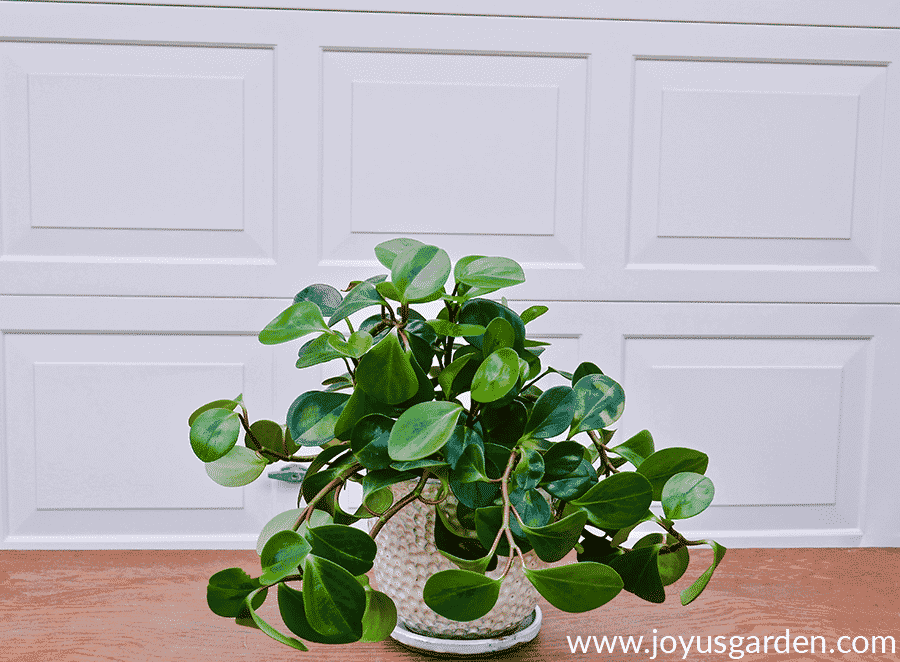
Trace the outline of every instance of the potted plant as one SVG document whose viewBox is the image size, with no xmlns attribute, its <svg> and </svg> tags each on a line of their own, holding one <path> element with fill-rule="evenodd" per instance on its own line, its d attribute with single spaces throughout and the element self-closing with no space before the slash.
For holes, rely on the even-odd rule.
<svg viewBox="0 0 900 662">
<path fill-rule="evenodd" d="M 691 546 L 707 544 L 715 550 L 713 564 L 680 597 L 686 605 L 702 592 L 726 550 L 714 541 L 689 541 L 675 529 L 675 521 L 697 515 L 711 503 L 714 492 L 704 452 L 679 447 L 657 450 L 647 429 L 616 445 L 610 443 L 625 404 L 623 388 L 591 362 L 583 362 L 571 373 L 542 365 L 540 356 L 547 344 L 526 337 L 526 325 L 549 309 L 536 305 L 520 312 L 484 296 L 525 281 L 521 266 L 510 258 L 470 255 L 452 265 L 445 250 L 404 237 L 379 244 L 374 253 L 390 274 L 353 282 L 343 292 L 324 284 L 309 285 L 258 336 L 267 346 L 311 336 L 299 349 L 297 368 L 333 361 L 347 370 L 321 382 L 324 388 L 300 394 L 290 407 L 284 423 L 251 419 L 241 397 L 207 403 L 189 416 L 191 446 L 213 480 L 228 487 L 248 484 L 260 476 L 267 465 L 278 461 L 309 461 L 295 509 L 276 515 L 259 537 L 260 569 L 250 574 L 239 568 L 224 569 L 210 577 L 207 595 L 212 612 L 260 630 L 288 646 L 307 651 L 306 642 L 329 644 L 384 640 L 399 624 L 417 630 L 406 601 L 422 599 L 425 612 L 462 630 L 425 633 L 466 638 L 466 627 L 505 609 L 497 599 L 513 581 L 528 589 L 512 591 L 527 604 L 510 622 L 476 636 L 495 637 L 516 629 L 534 609 L 536 592 L 561 611 L 582 612 L 602 606 L 624 589 L 655 604 L 665 600 L 665 587 L 685 574 Z M 274 629 L 256 613 L 273 588 L 283 622 L 295 637 Z M 348 482 L 361 483 L 362 502 L 356 510 L 341 504 L 341 493 Z M 410 568 L 409 572 L 383 572 L 377 590 L 366 578 L 377 558 L 382 565 Z M 652 521 L 662 529 L 625 546 L 636 525 Z M 443 307 L 434 319 L 426 319 L 410 305 L 442 301 Z M 416 566 L 424 582 L 389 595 L 402 574 L 416 581 Z M 570 382 L 542 390 L 537 382 L 553 372 Z M 354 328 L 348 316 L 370 308 L 378 310 Z M 436 563 L 405 560 L 409 552 L 432 554 Z M 559 564 L 574 548 L 577 562 Z M 662 517 L 649 510 L 653 501 L 661 503 Z M 406 542 L 393 548 L 383 538 L 392 538 Z M 368 532 L 352 524 L 368 519 Z M 315 448 L 314 455 L 297 455 L 303 448 Z M 345 322 L 346 334 L 334 327 Z"/>
</svg>

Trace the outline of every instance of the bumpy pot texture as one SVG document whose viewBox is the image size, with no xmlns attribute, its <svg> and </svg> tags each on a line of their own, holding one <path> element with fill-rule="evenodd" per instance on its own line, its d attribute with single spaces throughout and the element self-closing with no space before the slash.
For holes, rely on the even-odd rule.
<svg viewBox="0 0 900 662">
<path fill-rule="evenodd" d="M 458 567 L 437 551 L 434 541 L 435 506 L 413 501 L 390 519 L 378 534 L 378 552 L 374 565 L 374 582 L 377 588 L 391 597 L 397 606 L 399 622 L 412 632 L 432 637 L 458 639 L 477 639 L 497 637 L 515 631 L 532 612 L 537 602 L 538 594 L 522 572 L 521 563 L 517 557 L 502 584 L 497 604 L 487 615 L 472 621 L 460 622 L 446 619 L 429 608 L 422 599 L 423 588 L 428 578 L 437 572 Z M 439 506 L 451 522 L 456 522 L 456 498 L 452 494 Z M 415 481 L 392 485 L 395 501 L 408 493 L 415 485 Z M 527 566 L 535 569 L 549 566 L 530 551 L 524 555 Z M 435 498 L 440 484 L 429 482 L 424 491 L 426 498 Z M 494 579 L 502 573 L 503 560 L 503 556 L 497 568 L 485 574 Z"/>
</svg>

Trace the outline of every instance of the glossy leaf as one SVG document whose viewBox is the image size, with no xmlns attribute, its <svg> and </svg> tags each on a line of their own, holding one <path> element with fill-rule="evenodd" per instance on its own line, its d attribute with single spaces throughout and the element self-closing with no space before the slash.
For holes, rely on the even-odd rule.
<svg viewBox="0 0 900 662">
<path fill-rule="evenodd" d="M 261 419 L 254 422 L 250 425 L 250 430 L 253 436 L 263 449 L 285 454 L 288 450 L 287 446 L 283 443 L 284 439 L 282 426 L 272 420 Z M 249 448 L 256 449 L 251 440 L 245 435 L 245 445 Z"/>
<path fill-rule="evenodd" d="M 368 471 L 362 480 L 363 496 L 364 499 L 384 488 L 394 484 L 411 480 L 419 477 L 414 472 L 408 471 L 399 471 L 391 468 L 381 470 Z"/>
<path fill-rule="evenodd" d="M 393 426 L 389 439 L 389 454 L 392 459 L 401 461 L 421 459 L 441 449 L 453 433 L 462 406 L 456 403 L 444 401 L 432 401 L 415 405 L 404 412 Z"/>
<path fill-rule="evenodd" d="M 450 398 L 456 392 L 453 388 L 454 381 L 466 365 L 472 360 L 479 357 L 474 353 L 466 353 L 453 360 L 450 364 L 443 369 L 438 376 L 438 381 L 446 398 Z"/>
<path fill-rule="evenodd" d="M 354 313 L 367 307 L 375 305 L 380 305 L 385 302 L 372 282 L 364 281 L 356 285 L 344 298 L 340 305 L 331 316 L 328 321 L 328 326 L 332 326 L 342 320 Z"/>
<path fill-rule="evenodd" d="M 474 443 L 467 445 L 451 473 L 451 477 L 459 484 L 476 482 L 481 481 L 488 482 L 488 477 L 486 471 L 483 445 Z"/>
<path fill-rule="evenodd" d="M 648 457 L 654 453 L 654 445 L 651 433 L 647 430 L 642 430 L 621 444 L 611 448 L 610 451 L 616 453 L 630 462 L 637 468 Z"/>
<path fill-rule="evenodd" d="M 619 529 L 629 526 L 644 516 L 652 501 L 652 489 L 648 480 L 642 475 L 632 472 L 621 472 L 610 476 L 591 488 L 584 494 L 578 498 L 570 501 L 571 504 L 586 511 L 592 524 L 605 529 Z"/>
<path fill-rule="evenodd" d="M 251 483 L 259 477 L 267 465 L 267 461 L 255 451 L 243 446 L 234 445 L 224 456 L 205 465 L 206 474 L 218 484 L 228 487 L 239 487 Z"/>
<path fill-rule="evenodd" d="M 437 549 L 443 556 L 462 569 L 484 574 L 491 566 L 492 557 L 488 555 L 488 550 L 476 539 L 460 535 L 448 526 L 446 515 L 440 507 L 436 507 L 436 511 L 434 535 L 435 545 Z"/>
<path fill-rule="evenodd" d="M 466 302 L 461 306 L 458 317 L 458 324 L 473 324 L 486 328 L 492 320 L 499 317 L 504 319 L 511 324 L 514 332 L 514 339 L 513 348 L 519 353 L 524 350 L 525 328 L 523 322 L 515 312 L 503 305 L 487 299 L 475 298 Z M 466 341 L 478 349 L 482 349 L 483 336 L 479 334 L 465 337 Z"/>
<path fill-rule="evenodd" d="M 285 511 L 275 516 L 264 526 L 259 535 L 256 546 L 257 555 L 261 555 L 265 545 L 272 536 L 279 531 L 288 530 L 292 530 L 293 526 L 304 509 L 297 508 Z"/>
<path fill-rule="evenodd" d="M 683 472 L 705 473 L 708 465 L 708 456 L 704 453 L 692 449 L 677 447 L 660 449 L 645 459 L 637 469 L 637 472 L 645 476 L 651 483 L 653 490 L 653 500 L 657 501 L 661 500 L 663 486 L 675 474 Z"/>
<path fill-rule="evenodd" d="M 687 547 L 680 547 L 677 551 L 668 553 L 660 553 L 658 556 L 658 565 L 661 580 L 664 586 L 671 585 L 683 576 L 689 565 L 690 555 Z M 675 542 L 675 538 L 668 534 L 666 543 L 670 545 Z"/>
<path fill-rule="evenodd" d="M 696 599 L 704 590 L 716 568 L 726 553 L 727 549 L 714 541 L 704 541 L 712 547 L 714 552 L 714 559 L 712 565 L 689 587 L 681 592 L 681 604 L 686 605 Z"/>
<path fill-rule="evenodd" d="M 485 333 L 486 327 L 475 324 L 457 324 L 441 319 L 427 320 L 427 323 L 434 331 L 439 336 L 453 337 L 474 336 L 479 336 Z"/>
<path fill-rule="evenodd" d="M 344 633 L 336 635 L 327 636 L 318 632 L 309 624 L 303 602 L 303 593 L 282 583 L 278 587 L 278 604 L 280 613 L 285 626 L 293 633 L 304 640 L 322 644 L 341 644 L 352 643 L 361 639 L 352 633 Z"/>
<path fill-rule="evenodd" d="M 479 431 L 475 428 L 469 428 L 458 424 L 454 429 L 453 433 L 443 449 L 443 454 L 451 468 L 455 468 L 459 460 L 466 448 L 470 445 L 476 445 L 480 447 L 483 457 L 484 447 L 483 438 Z"/>
<path fill-rule="evenodd" d="M 524 404 L 516 399 L 503 406 L 490 405 L 482 409 L 481 419 L 488 437 L 497 444 L 512 447 L 522 437 L 528 418 L 528 412 Z"/>
<path fill-rule="evenodd" d="M 389 637 L 397 624 L 397 610 L 395 604 L 387 594 L 370 588 L 366 593 L 366 608 L 363 619 L 363 634 L 360 641 L 367 642 L 379 642 Z"/>
<path fill-rule="evenodd" d="M 257 628 L 278 642 L 301 651 L 308 651 L 308 647 L 300 641 L 291 637 L 288 637 L 274 628 L 257 614 L 252 605 L 255 598 L 255 594 L 250 594 L 244 600 L 241 617 L 250 617 Z"/>
<path fill-rule="evenodd" d="M 603 374 L 600 368 L 591 362 L 581 362 L 572 375 L 571 379 L 571 383 L 574 389 L 575 386 L 584 376 L 592 374 Z"/>
<path fill-rule="evenodd" d="M 330 344 L 329 338 L 336 334 L 330 333 L 324 333 L 319 336 L 306 342 L 300 347 L 296 364 L 296 368 L 304 368 L 341 358 L 343 355 Z"/>
<path fill-rule="evenodd" d="M 393 263 L 397 255 L 411 248 L 425 245 L 418 240 L 406 238 L 397 238 L 378 244 L 374 249 L 376 256 L 380 263 L 388 269 L 392 269 Z"/>
<path fill-rule="evenodd" d="M 359 361 L 356 371 L 357 387 L 373 398 L 387 404 L 398 404 L 414 396 L 418 390 L 419 386 L 416 374 L 411 363 L 412 355 L 402 349 L 396 332 L 391 332 L 380 342 L 369 350 Z"/>
<path fill-rule="evenodd" d="M 573 419 L 576 403 L 576 394 L 569 386 L 555 386 L 544 392 L 538 399 L 531 412 L 523 434 L 533 438 L 548 438 L 558 435 L 568 428 Z"/>
<path fill-rule="evenodd" d="M 260 578 L 262 584 L 273 584 L 292 574 L 297 574 L 299 566 L 310 551 L 310 545 L 304 537 L 292 530 L 284 530 L 276 533 L 268 540 L 261 553 L 260 559 L 263 572 Z"/>
<path fill-rule="evenodd" d="M 471 396 L 473 400 L 484 403 L 493 402 L 500 399 L 512 389 L 518 381 L 519 376 L 518 355 L 510 348 L 500 348 L 488 356 L 479 366 L 473 378 L 471 388 Z"/>
<path fill-rule="evenodd" d="M 511 504 L 516 510 L 526 526 L 539 527 L 547 525 L 552 517 L 552 511 L 547 501 L 537 489 L 518 489 L 511 492 L 509 496 Z M 511 523 L 517 534 L 521 533 L 521 537 L 525 537 L 517 521 L 513 516 Z"/>
<path fill-rule="evenodd" d="M 320 557 L 325 558 L 339 565 L 355 576 L 368 572 L 372 567 L 377 549 L 375 541 L 365 532 L 353 527 L 336 524 L 309 528 L 305 535 L 312 548 L 312 553 Z"/>
<path fill-rule="evenodd" d="M 206 411 L 219 408 L 231 411 L 235 409 L 239 404 L 237 400 L 217 400 L 204 405 L 195 410 L 190 416 L 188 422 L 188 426 L 193 426 L 193 424 L 199 415 Z"/>
<path fill-rule="evenodd" d="M 207 603 L 211 611 L 219 616 L 232 618 L 236 617 L 241 613 L 243 604 L 246 597 L 261 587 L 259 580 L 251 577 L 240 568 L 229 568 L 218 572 L 210 577 L 207 588 Z M 253 603 L 258 608 L 264 601 L 267 593 L 265 589 L 255 596 Z"/>
<path fill-rule="evenodd" d="M 512 479 L 510 483 L 511 489 L 516 490 L 529 490 L 537 487 L 544 476 L 545 468 L 544 458 L 539 453 L 530 449 L 523 449 L 523 455 L 519 460 L 512 474 Z"/>
<path fill-rule="evenodd" d="M 290 306 L 269 323 L 259 334 L 259 340 L 262 344 L 269 345 L 284 343 L 314 332 L 328 332 L 329 328 L 325 323 L 321 311 L 317 305 L 310 301 L 301 301 Z"/>
<path fill-rule="evenodd" d="M 492 320 L 486 327 L 482 344 L 482 352 L 486 356 L 501 348 L 512 348 L 515 341 L 515 334 L 511 324 L 504 318 L 499 317 Z"/>
<path fill-rule="evenodd" d="M 472 287 L 491 288 L 507 287 L 519 284 L 525 281 L 525 276 L 521 266 L 513 260 L 505 257 L 478 257 L 463 263 L 462 267 L 456 270 L 455 275 L 456 280 Z"/>
<path fill-rule="evenodd" d="M 336 334 L 327 336 L 327 341 L 332 347 L 343 355 L 354 358 L 359 358 L 369 350 L 373 343 L 373 338 L 368 332 L 362 331 L 356 331 L 350 335 L 346 341 Z"/>
<path fill-rule="evenodd" d="M 294 296 L 294 303 L 298 303 L 302 301 L 310 301 L 316 304 L 319 308 L 323 317 L 332 315 L 337 308 L 341 303 L 343 298 L 341 294 L 337 289 L 330 285 L 324 284 L 314 284 L 305 288 Z"/>
<path fill-rule="evenodd" d="M 204 462 L 212 462 L 226 455 L 234 446 L 238 439 L 241 425 L 238 414 L 223 408 L 212 408 L 199 414 L 190 429 L 190 440 L 192 449 L 196 456 Z"/>
<path fill-rule="evenodd" d="M 576 401 L 569 438 L 582 431 L 589 430 L 595 430 L 607 427 L 619 419 L 624 410 L 625 402 L 625 396 L 624 391 L 620 385 L 609 377 L 599 374 L 589 374 L 581 378 L 574 387 Z"/>
<path fill-rule="evenodd" d="M 585 447 L 574 441 L 564 441 L 555 443 L 543 456 L 544 468 L 544 481 L 549 482 L 563 478 L 577 469 L 585 455 Z"/>
<path fill-rule="evenodd" d="M 351 446 L 358 461 L 366 468 L 372 470 L 385 469 L 390 466 L 391 459 L 388 453 L 388 440 L 395 420 L 381 414 L 368 414 L 362 418 L 355 424 L 351 436 Z"/>
<path fill-rule="evenodd" d="M 362 637 L 363 631 L 362 621 L 366 606 L 365 590 L 348 570 L 331 561 L 313 554 L 307 554 L 303 566 L 303 602 L 309 624 L 318 632 L 327 636 L 352 636 L 358 639 Z"/>
<path fill-rule="evenodd" d="M 491 579 L 482 574 L 462 569 L 451 569 L 438 572 L 427 579 L 423 591 L 423 598 L 428 607 L 443 617 L 457 621 L 470 621 L 480 618 L 490 612 L 496 603 L 502 581 Z"/>
<path fill-rule="evenodd" d="M 538 557 L 545 562 L 551 563 L 561 560 L 572 550 L 578 541 L 587 520 L 587 514 L 582 511 L 578 511 L 558 521 L 539 527 L 522 526 L 523 531 Z"/>
<path fill-rule="evenodd" d="M 617 571 L 624 583 L 624 589 L 649 602 L 656 603 L 661 603 L 665 601 L 665 591 L 660 577 L 657 559 L 661 544 L 652 544 L 638 548 L 637 546 L 624 554 L 613 559 L 609 563 L 610 567 Z"/>
<path fill-rule="evenodd" d="M 568 613 L 582 613 L 599 607 L 613 599 L 621 591 L 623 584 L 621 577 L 609 566 L 593 562 L 581 562 L 562 566 L 536 570 L 524 568 L 525 575 L 543 597 L 555 607 Z"/>
<path fill-rule="evenodd" d="M 391 268 L 391 280 L 403 302 L 424 299 L 440 291 L 451 271 L 451 264 L 448 254 L 444 250 L 432 245 L 423 245 L 410 247 L 397 255 L 393 261 Z"/>
<path fill-rule="evenodd" d="M 542 305 L 535 305 L 530 307 L 521 313 L 520 317 L 525 325 L 549 311 L 549 307 Z"/>
<path fill-rule="evenodd" d="M 668 479 L 661 492 L 661 500 L 666 519 L 684 519 L 692 517 L 702 512 L 711 504 L 715 492 L 713 483 L 708 477 L 692 472 L 681 472 Z"/>
<path fill-rule="evenodd" d="M 586 493 L 598 480 L 597 472 L 587 459 L 583 459 L 575 471 L 565 476 L 554 480 L 544 485 L 544 489 L 553 496 L 568 501 L 579 497 Z"/>
<path fill-rule="evenodd" d="M 344 393 L 313 391 L 309 391 L 301 395 L 293 401 L 287 413 L 287 426 L 290 431 L 292 439 L 301 446 L 317 446 L 328 442 L 335 438 L 335 426 L 350 398 L 349 394 Z"/>
</svg>

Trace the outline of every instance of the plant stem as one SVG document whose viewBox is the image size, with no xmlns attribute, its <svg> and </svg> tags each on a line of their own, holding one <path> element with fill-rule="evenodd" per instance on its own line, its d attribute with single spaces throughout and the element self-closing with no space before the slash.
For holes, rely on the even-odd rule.
<svg viewBox="0 0 900 662">
<path fill-rule="evenodd" d="M 673 525 L 668 524 L 658 517 L 654 517 L 655 521 L 670 534 L 676 538 L 676 543 L 662 547 L 659 551 L 659 554 L 673 553 L 686 546 L 692 546 L 706 544 L 705 541 L 695 541 L 687 540 L 682 534 L 675 530 Z"/>
<path fill-rule="evenodd" d="M 311 518 L 312 513 L 317 503 L 338 485 L 343 483 L 351 475 L 361 470 L 364 467 L 358 463 L 354 463 L 332 480 L 315 495 L 309 502 L 304 510 L 298 517 L 292 528 L 295 532 L 299 528 L 304 521 Z"/>
<path fill-rule="evenodd" d="M 514 552 L 518 550 L 513 538 L 509 523 L 511 504 L 509 497 L 508 481 L 513 467 L 519 451 L 515 448 L 511 453 L 503 475 L 501 481 L 501 490 L 503 502 L 503 521 L 501 531 L 505 531 L 509 547 L 509 557 L 502 573 L 500 577 L 505 577 L 511 568 Z"/>
<path fill-rule="evenodd" d="M 520 392 L 524 392 L 538 381 L 543 377 L 555 371 L 549 368 L 539 375 L 533 380 L 522 388 Z"/>
<path fill-rule="evenodd" d="M 612 464 L 607 455 L 608 447 L 602 442 L 601 442 L 594 430 L 588 430 L 587 432 L 599 454 L 604 472 L 605 477 L 611 474 L 620 472 Z"/>
<path fill-rule="evenodd" d="M 413 490 L 403 497 L 383 514 L 379 518 L 369 533 L 370 537 L 374 539 L 389 519 L 407 505 L 419 497 L 426 483 L 428 475 L 428 471 L 424 471 L 420 480 Z"/>
</svg>

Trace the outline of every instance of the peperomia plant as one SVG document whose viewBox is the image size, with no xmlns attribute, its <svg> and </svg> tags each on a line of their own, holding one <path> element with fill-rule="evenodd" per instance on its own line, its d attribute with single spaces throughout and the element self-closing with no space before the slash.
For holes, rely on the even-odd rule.
<svg viewBox="0 0 900 662">
<path fill-rule="evenodd" d="M 714 550 L 714 562 L 680 597 L 688 605 L 703 591 L 726 549 L 712 540 L 686 540 L 673 523 L 697 515 L 710 505 L 714 492 L 704 452 L 678 447 L 657 450 L 647 429 L 616 445 L 610 445 L 626 399 L 622 387 L 592 363 L 583 362 L 571 373 L 542 365 L 540 356 L 548 343 L 527 338 L 526 325 L 549 309 L 533 305 L 520 313 L 484 295 L 525 281 L 521 266 L 509 258 L 472 255 L 459 259 L 453 267 L 445 250 L 410 239 L 393 239 L 375 247 L 376 257 L 391 273 L 351 283 L 344 293 L 324 283 L 308 286 L 258 334 L 261 343 L 271 345 L 314 335 L 299 348 L 298 369 L 333 361 L 346 365 L 346 372 L 322 381 L 323 389 L 303 393 L 290 405 L 284 425 L 268 420 L 251 421 L 241 396 L 200 406 L 189 418 L 191 446 L 213 480 L 225 486 L 242 486 L 258 478 L 267 465 L 280 460 L 311 462 L 300 487 L 297 508 L 277 515 L 263 529 L 257 545 L 262 570 L 255 578 L 234 567 L 211 576 L 206 597 L 213 613 L 259 629 L 284 644 L 307 651 L 304 641 L 331 644 L 384 640 L 397 624 L 396 607 L 387 595 L 370 587 L 365 574 L 373 567 L 378 533 L 393 515 L 416 499 L 436 506 L 452 493 L 458 502 L 454 523 L 436 517 L 435 546 L 458 568 L 435 573 L 424 585 L 424 603 L 448 620 L 469 621 L 487 614 L 496 603 L 501 583 L 517 559 L 536 590 L 554 606 L 570 613 L 599 608 L 624 589 L 650 602 L 664 602 L 665 588 L 686 573 L 690 546 L 709 544 Z M 298 639 L 279 632 L 255 613 L 273 586 L 284 624 Z M 348 513 L 338 497 L 348 481 L 361 482 L 362 504 Z M 531 550 L 545 563 L 559 562 L 574 549 L 577 562 L 538 570 L 525 567 L 523 555 Z M 624 545 L 637 524 L 652 520 L 664 531 L 644 535 L 629 548 Z M 443 300 L 436 319 L 426 319 L 409 305 Z M 536 383 L 553 372 L 572 384 L 540 389 Z M 348 316 L 371 307 L 380 310 L 354 328 Z M 390 486 L 408 481 L 416 484 L 396 502 Z M 364 518 L 373 520 L 368 533 L 350 525 Z M 424 494 L 428 480 L 439 481 L 439 494 Z M 484 574 L 498 565 L 503 573 L 495 580 Z M 661 502 L 662 517 L 649 510 L 652 502 Z M 312 446 L 318 451 L 307 457 L 295 453 Z M 449 295 L 445 288 L 452 271 L 454 287 Z M 333 328 L 343 321 L 346 333 Z"/>
</svg>

